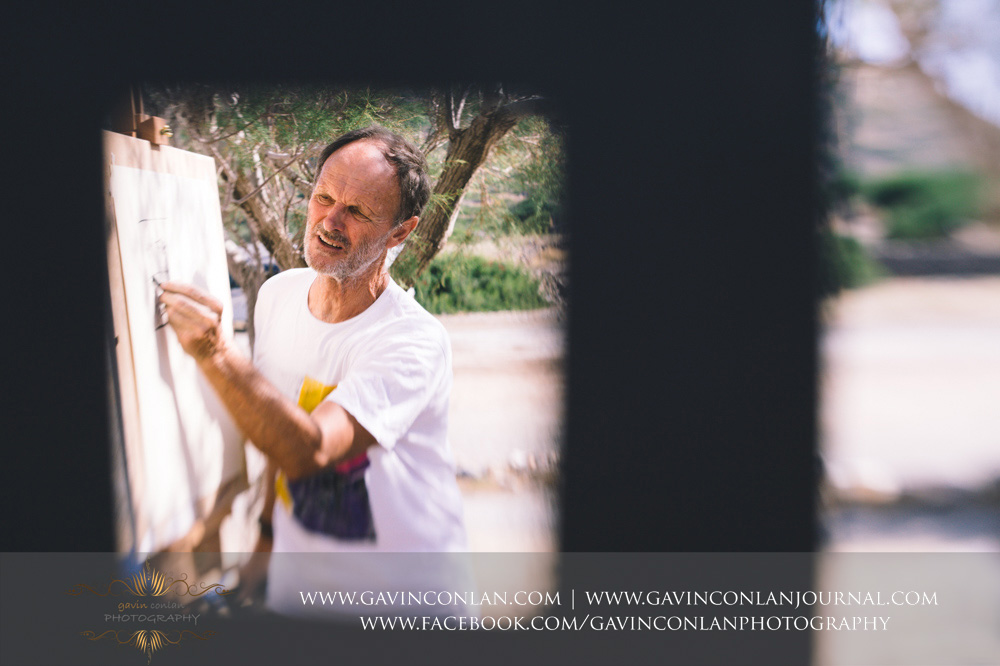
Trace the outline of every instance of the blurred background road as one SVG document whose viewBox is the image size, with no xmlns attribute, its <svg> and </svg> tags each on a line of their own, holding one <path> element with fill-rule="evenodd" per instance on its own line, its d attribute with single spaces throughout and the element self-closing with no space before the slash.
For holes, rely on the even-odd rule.
<svg viewBox="0 0 1000 666">
<path fill-rule="evenodd" d="M 996 664 L 1000 649 L 1000 475 L 1000 4 L 994 0 L 829 0 L 823 4 L 830 45 L 829 78 L 830 137 L 824 150 L 830 159 L 831 225 L 845 270 L 843 288 L 821 303 L 819 449 L 824 465 L 820 504 L 821 557 L 817 575 L 819 589 L 871 589 L 916 562 L 912 584 L 941 588 L 942 605 L 898 618 L 895 630 L 879 636 L 817 632 L 814 664 Z M 861 553 L 908 553 L 882 559 Z"/>
</svg>

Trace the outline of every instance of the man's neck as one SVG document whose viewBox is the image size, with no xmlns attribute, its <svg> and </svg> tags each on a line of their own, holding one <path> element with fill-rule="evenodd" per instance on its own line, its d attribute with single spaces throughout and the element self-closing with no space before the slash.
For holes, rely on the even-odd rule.
<svg viewBox="0 0 1000 666">
<path fill-rule="evenodd" d="M 353 280 L 340 280 L 319 273 L 310 287 L 308 295 L 308 306 L 311 313 L 320 320 L 329 323 L 339 323 L 358 315 L 372 305 L 388 286 L 390 278 L 384 267 L 384 263 L 380 263 L 378 269 L 369 275 L 365 275 Z"/>
</svg>

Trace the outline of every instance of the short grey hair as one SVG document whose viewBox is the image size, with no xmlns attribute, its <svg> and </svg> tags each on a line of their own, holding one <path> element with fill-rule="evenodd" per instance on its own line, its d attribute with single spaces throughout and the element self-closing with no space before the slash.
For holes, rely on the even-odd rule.
<svg viewBox="0 0 1000 666">
<path fill-rule="evenodd" d="M 318 174 L 329 157 L 342 147 L 358 140 L 369 139 L 377 142 L 385 159 L 395 168 L 400 190 L 400 198 L 398 212 L 393 224 L 397 225 L 414 216 L 419 216 L 430 197 L 431 190 L 426 159 L 421 151 L 399 134 L 377 125 L 373 125 L 345 133 L 326 146 L 320 155 L 316 171 Z"/>
</svg>

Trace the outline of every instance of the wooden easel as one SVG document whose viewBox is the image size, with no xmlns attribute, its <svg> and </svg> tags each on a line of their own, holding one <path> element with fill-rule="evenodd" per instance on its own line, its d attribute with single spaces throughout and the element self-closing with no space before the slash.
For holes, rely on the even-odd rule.
<svg viewBox="0 0 1000 666">
<path fill-rule="evenodd" d="M 165 119 L 155 116 L 145 114 L 141 92 L 134 86 L 130 86 L 127 94 L 112 112 L 112 130 L 117 133 L 145 140 L 154 145 L 170 145 L 169 140 L 173 135 L 172 130 Z"/>
<path fill-rule="evenodd" d="M 151 523 L 148 499 L 144 494 L 152 480 L 147 457 L 150 453 L 144 434 L 143 408 L 156 410 L 160 405 L 143 404 L 141 381 L 150 377 L 148 360 L 144 361 L 147 374 L 142 374 L 136 355 L 149 354 L 150 343 L 145 318 L 135 315 L 136 296 L 127 297 L 127 289 L 137 291 L 135 278 L 135 257 L 126 257 L 122 231 L 135 232 L 119 227 L 135 220 L 118 220 L 112 188 L 114 167 L 127 167 L 134 173 L 148 173 L 148 183 L 156 183 L 158 178 L 177 178 L 184 182 L 200 182 L 211 188 L 217 210 L 214 160 L 208 157 L 170 147 L 169 139 L 172 135 L 165 119 L 145 114 L 140 93 L 134 86 L 112 113 L 113 132 L 104 132 L 107 230 L 107 253 L 122 434 L 130 511 L 120 513 L 132 516 L 131 543 L 122 543 L 124 530 L 120 531 L 118 549 L 125 552 L 136 549 L 144 534 L 155 534 L 163 529 Z M 247 487 L 245 469 L 233 470 L 235 444 L 231 436 L 223 441 L 227 453 L 218 452 L 227 461 L 217 488 L 199 496 L 193 511 L 196 518 L 184 534 L 165 543 L 158 539 L 153 550 L 158 553 L 155 564 L 200 575 L 220 567 L 220 526 L 230 512 L 234 498 Z M 192 559 L 195 553 L 214 553 L 215 557 Z M 242 442 L 240 438 L 238 452 L 242 461 Z M 164 330 L 156 335 L 168 336 L 173 334 Z M 162 336 L 157 344 L 162 345 L 167 338 Z M 225 295 L 228 300 L 228 274 Z M 224 255 L 218 259 L 225 265 Z M 143 341 L 135 336 L 147 336 Z"/>
</svg>

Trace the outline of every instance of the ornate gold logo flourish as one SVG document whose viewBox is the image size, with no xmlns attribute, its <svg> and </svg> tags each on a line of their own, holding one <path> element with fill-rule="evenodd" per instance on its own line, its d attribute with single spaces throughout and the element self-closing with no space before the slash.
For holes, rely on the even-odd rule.
<svg viewBox="0 0 1000 666">
<path fill-rule="evenodd" d="M 131 633 L 108 630 L 98 635 L 92 631 L 84 631 L 80 634 L 91 641 L 96 641 L 110 635 L 121 645 L 131 645 L 147 654 L 147 664 L 151 663 L 151 658 L 154 652 L 167 646 L 179 644 L 185 635 L 189 635 L 200 640 L 206 640 L 215 635 L 215 631 L 206 631 L 200 635 L 190 630 L 180 630 L 176 632 L 176 639 L 170 637 L 173 632 L 165 632 L 158 630 L 138 630 Z M 122 641 L 121 633 L 127 634 L 126 638 Z"/>
<path fill-rule="evenodd" d="M 162 596 L 170 592 L 172 587 L 177 586 L 173 592 L 179 596 L 200 596 L 210 591 L 214 591 L 222 597 L 233 592 L 220 583 L 210 584 L 198 583 L 199 588 L 187 582 L 187 572 L 177 579 L 166 576 L 152 567 L 148 559 L 142 571 L 136 574 L 128 581 L 117 579 L 111 581 L 108 585 L 107 592 L 102 593 L 81 582 L 65 594 L 77 597 L 87 591 L 98 596 L 118 596 L 112 589 L 117 582 L 134 596 Z M 184 591 L 179 587 L 183 585 Z"/>
</svg>

